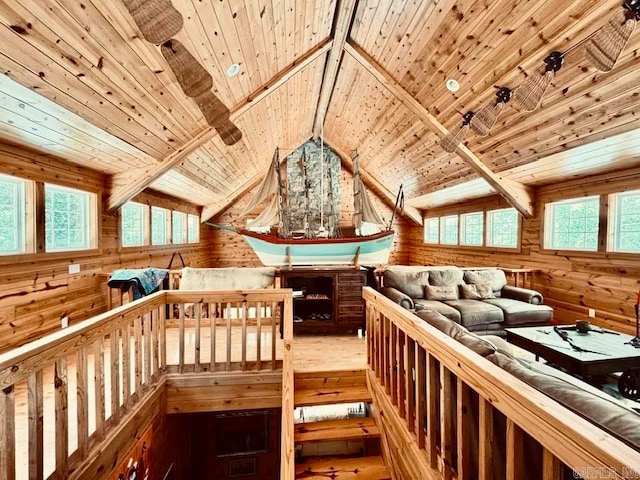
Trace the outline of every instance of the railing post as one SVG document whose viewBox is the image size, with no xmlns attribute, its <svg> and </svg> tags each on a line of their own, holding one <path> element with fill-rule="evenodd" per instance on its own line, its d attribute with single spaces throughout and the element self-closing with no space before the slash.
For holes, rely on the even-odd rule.
<svg viewBox="0 0 640 480">
<path fill-rule="evenodd" d="M 44 455 L 43 440 L 43 420 L 44 416 L 43 393 L 43 374 L 41 369 L 30 375 L 28 379 L 28 420 L 29 424 L 28 431 L 29 451 L 28 455 L 29 469 L 29 479 L 34 480 L 43 480 L 43 459 Z"/>
<path fill-rule="evenodd" d="M 8 480 L 15 480 L 15 409 L 14 386 L 12 385 L 3 390 L 0 394 L 0 444 L 1 448 L 0 453 L 0 478 Z"/>
<path fill-rule="evenodd" d="M 76 371 L 77 398 L 78 434 L 78 450 L 81 458 L 85 458 L 89 450 L 88 433 L 89 425 L 89 407 L 88 390 L 89 386 L 88 369 L 88 354 L 87 350 L 84 346 L 76 353 L 77 373 Z"/>
<path fill-rule="evenodd" d="M 293 417 L 294 407 L 294 382 L 293 359 L 293 326 L 292 299 L 291 295 L 286 295 L 284 302 L 284 310 L 282 318 L 283 326 L 283 362 L 282 385 L 282 405 L 281 446 L 281 465 L 280 480 L 293 480 L 295 476 L 294 437 L 294 421 Z"/>
<path fill-rule="evenodd" d="M 55 424 L 55 452 L 56 478 L 67 478 L 68 474 L 68 405 L 67 360 L 64 356 L 55 361 L 54 368 Z"/>
</svg>

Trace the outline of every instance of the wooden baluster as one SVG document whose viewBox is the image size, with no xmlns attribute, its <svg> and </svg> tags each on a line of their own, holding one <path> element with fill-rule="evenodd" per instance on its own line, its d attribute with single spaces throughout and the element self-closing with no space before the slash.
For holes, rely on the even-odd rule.
<svg viewBox="0 0 640 480">
<path fill-rule="evenodd" d="M 247 309 L 246 298 L 242 303 L 241 311 L 242 319 L 241 317 L 242 327 L 242 334 L 241 347 L 242 351 L 241 356 L 241 367 L 242 371 L 247 371 L 247 364 L 246 360 L 247 352 Z"/>
<path fill-rule="evenodd" d="M 28 394 L 28 409 L 29 473 L 29 479 L 34 480 L 43 480 L 43 460 L 44 456 L 43 443 L 43 418 L 44 414 L 43 385 L 43 376 L 42 369 L 29 375 L 27 384 Z"/>
<path fill-rule="evenodd" d="M 119 331 L 116 330 L 110 333 L 110 355 L 111 365 L 110 369 L 111 399 L 111 414 L 114 424 L 117 424 L 120 416 L 120 377 L 119 373 L 120 363 L 120 346 Z"/>
<path fill-rule="evenodd" d="M 277 321 L 279 317 L 281 322 L 283 322 L 284 316 L 280 310 L 280 304 L 273 301 L 271 307 L 272 327 L 272 337 L 271 341 L 272 345 L 271 353 L 272 365 L 272 370 L 276 370 L 277 366 L 276 354 L 277 332 Z M 282 330 L 284 333 L 284 325 L 282 325 Z"/>
<path fill-rule="evenodd" d="M 94 361 L 95 393 L 95 415 L 96 433 L 99 439 L 104 438 L 105 402 L 104 371 L 103 339 L 101 338 L 94 343 Z"/>
<path fill-rule="evenodd" d="M 520 427 L 516 424 L 511 419 L 507 418 L 507 426 L 506 467 L 506 480 L 520 480 L 526 477 L 526 472 L 524 468 L 524 433 Z"/>
<path fill-rule="evenodd" d="M 443 479 L 448 480 L 453 477 L 453 467 L 454 431 L 454 423 L 455 407 L 453 404 L 453 388 L 451 372 L 441 364 L 440 374 L 441 384 L 441 455 Z"/>
<path fill-rule="evenodd" d="M 67 367 L 67 360 L 65 356 L 56 360 L 54 367 L 54 378 L 55 430 L 55 472 L 56 478 L 68 478 L 68 390 Z"/>
<path fill-rule="evenodd" d="M 76 354 L 77 362 L 77 370 L 76 375 L 77 383 L 76 394 L 77 398 L 78 436 L 78 449 L 80 458 L 84 459 L 89 451 L 89 401 L 88 390 L 89 386 L 88 365 L 88 353 L 86 347 L 82 347 Z"/>
<path fill-rule="evenodd" d="M 11 385 L 0 392 L 0 478 L 4 480 L 15 480 L 15 408 L 14 385 Z"/>
<path fill-rule="evenodd" d="M 398 376 L 397 355 L 396 356 L 397 348 L 397 327 L 392 321 L 390 324 L 390 341 L 391 351 L 389 367 L 390 373 L 390 392 L 392 404 L 397 406 L 398 402 L 397 394 L 398 392 L 397 384 L 398 386 Z"/>
<path fill-rule="evenodd" d="M 375 311 L 375 326 L 374 337 L 375 341 L 374 354 L 374 360 L 373 362 L 374 372 L 378 378 L 382 378 L 384 376 L 383 367 L 383 357 L 384 353 L 382 347 L 382 343 L 383 339 L 382 335 L 383 327 L 383 322 L 385 321 L 385 317 L 381 315 L 379 311 Z"/>
<path fill-rule="evenodd" d="M 124 326 L 122 331 L 123 335 L 122 350 L 122 360 L 123 368 L 122 366 L 123 386 L 123 400 L 124 410 L 128 409 L 130 405 L 131 389 L 131 357 L 130 353 L 131 349 L 131 341 L 130 330 L 131 324 L 127 322 Z"/>
<path fill-rule="evenodd" d="M 383 358 L 382 373 L 384 377 L 384 385 L 386 394 L 390 394 L 393 374 L 393 362 L 390 357 L 391 353 L 390 346 L 390 331 L 393 325 L 391 320 L 383 316 L 382 321 L 384 325 L 384 334 L 381 338 L 381 347 L 383 354 Z"/>
<path fill-rule="evenodd" d="M 439 371 L 437 360 L 431 354 L 427 353 L 426 362 L 426 367 L 428 375 L 427 382 L 427 414 L 427 441 L 428 439 L 427 449 L 429 457 L 429 462 L 432 469 L 437 469 L 437 456 L 439 409 L 440 394 Z"/>
<path fill-rule="evenodd" d="M 200 359 L 201 351 L 201 327 L 202 307 L 202 303 L 198 303 L 193 305 L 193 309 L 195 310 L 195 353 L 194 351 L 195 372 L 201 372 L 201 357 Z"/>
<path fill-rule="evenodd" d="M 134 394 L 139 394 L 142 384 L 142 316 L 137 316 L 134 320 L 134 349 L 133 353 L 135 361 L 135 371 L 134 369 L 135 387 Z"/>
<path fill-rule="evenodd" d="M 387 350 L 388 346 L 385 345 L 385 332 L 388 327 L 387 319 L 383 316 L 379 316 L 377 324 L 376 339 L 376 345 L 377 349 L 376 356 L 377 359 L 376 364 L 376 369 L 375 373 L 380 380 L 381 385 L 388 391 L 388 365 Z"/>
<path fill-rule="evenodd" d="M 416 405 L 417 431 L 416 433 L 418 446 L 421 450 L 425 448 L 425 439 L 426 433 L 425 429 L 427 410 L 427 389 L 426 384 L 427 380 L 426 359 L 426 352 L 419 344 L 417 347 L 417 355 L 415 369 L 415 375 Z"/>
<path fill-rule="evenodd" d="M 397 352 L 398 358 L 397 362 L 398 380 L 397 384 L 398 392 L 398 410 L 400 418 L 405 418 L 406 414 L 406 383 L 408 380 L 408 376 L 405 367 L 405 340 L 406 336 L 403 330 L 399 330 L 397 337 Z"/>
<path fill-rule="evenodd" d="M 149 312 L 143 316 L 144 323 L 143 328 L 143 336 L 145 348 L 144 375 L 144 383 L 148 388 L 151 382 L 152 368 L 151 364 L 152 352 L 152 345 L 151 322 L 152 324 L 151 312 Z"/>
<path fill-rule="evenodd" d="M 457 440 L 458 480 L 470 480 L 478 477 L 475 465 L 473 465 L 471 454 L 472 445 L 477 443 L 478 439 L 473 439 L 473 424 L 475 415 L 472 409 L 472 399 L 471 401 L 472 389 L 458 377 L 457 382 Z"/>
<path fill-rule="evenodd" d="M 185 315 L 184 304 L 180 303 L 179 306 L 179 373 L 183 373 L 184 369 L 185 357 L 185 351 L 186 347 L 185 342 Z"/>
<path fill-rule="evenodd" d="M 494 428 L 494 411 L 492 406 L 489 401 L 481 397 L 479 403 L 479 480 L 492 480 L 496 478 L 497 470 L 494 460 L 497 456 L 493 454 L 497 448 L 496 438 Z"/>
<path fill-rule="evenodd" d="M 372 355 L 373 349 L 373 345 L 372 341 L 374 333 L 372 329 L 372 307 L 370 303 L 366 301 L 365 306 L 366 309 L 365 314 L 365 326 L 367 334 L 367 363 L 369 367 L 376 371 L 373 367 L 373 359 Z"/>
<path fill-rule="evenodd" d="M 209 315 L 210 321 L 210 352 L 211 356 L 210 361 L 210 371 L 213 372 L 216 370 L 216 327 L 218 316 L 222 307 L 220 303 L 216 303 L 214 313 Z"/>
<path fill-rule="evenodd" d="M 257 307 L 256 330 L 256 342 L 257 354 L 256 358 L 257 362 L 257 369 L 261 371 L 261 345 L 262 311 L 262 302 L 257 302 Z"/>
<path fill-rule="evenodd" d="M 231 371 L 231 350 L 232 330 L 231 325 L 232 327 L 231 312 L 231 303 L 226 303 L 226 309 L 225 313 L 226 323 L 226 371 Z"/>
<path fill-rule="evenodd" d="M 159 333 L 160 313 L 160 309 L 156 308 L 153 312 L 152 319 L 152 326 L 151 324 L 152 332 L 152 373 L 153 371 L 152 378 L 153 383 L 157 382 L 159 375 Z"/>
<path fill-rule="evenodd" d="M 161 369 L 166 369 L 167 363 L 166 354 L 167 356 L 166 335 L 166 313 L 167 305 L 165 304 L 160 307 L 159 323 L 158 327 L 159 333 L 159 356 L 160 354 L 159 367 Z"/>
<path fill-rule="evenodd" d="M 407 412 L 406 416 L 407 422 L 407 426 L 410 432 L 415 432 L 415 411 L 416 397 L 414 377 L 415 373 L 415 362 L 416 342 L 407 336 L 406 339 L 406 357 L 407 361 L 406 376 L 406 392 Z"/>
<path fill-rule="evenodd" d="M 542 480 L 563 480 L 563 467 L 562 463 L 550 451 L 543 447 L 543 465 Z"/>
</svg>

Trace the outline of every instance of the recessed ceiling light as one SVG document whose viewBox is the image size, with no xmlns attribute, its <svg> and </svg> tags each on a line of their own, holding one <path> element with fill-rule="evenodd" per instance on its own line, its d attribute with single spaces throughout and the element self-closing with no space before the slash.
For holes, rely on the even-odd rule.
<svg viewBox="0 0 640 480">
<path fill-rule="evenodd" d="M 448 79 L 446 82 L 446 87 L 449 91 L 453 92 L 457 92 L 459 90 L 460 86 L 458 82 L 454 79 Z"/>
<path fill-rule="evenodd" d="M 227 76 L 232 77 L 236 76 L 239 73 L 240 69 L 240 65 L 236 63 L 233 64 L 227 68 L 226 72 Z"/>
</svg>

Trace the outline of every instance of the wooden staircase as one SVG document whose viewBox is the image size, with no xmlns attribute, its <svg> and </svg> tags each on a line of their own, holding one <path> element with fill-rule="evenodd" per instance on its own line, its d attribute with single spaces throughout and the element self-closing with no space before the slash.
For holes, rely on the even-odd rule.
<svg viewBox="0 0 640 480">
<path fill-rule="evenodd" d="M 296 461 L 296 479 L 322 479 L 349 480 L 353 479 L 382 480 L 391 478 L 379 452 L 380 448 L 379 443 L 380 434 L 372 417 L 309 422 L 296 424 L 294 440 L 297 447 L 310 444 L 326 444 L 330 442 L 363 442 L 365 447 L 355 454 L 335 456 L 322 455 L 321 445 L 318 446 L 316 455 L 303 457 Z M 371 396 L 366 385 L 365 371 L 348 371 L 295 373 L 295 407 L 364 402 L 372 402 Z"/>
</svg>

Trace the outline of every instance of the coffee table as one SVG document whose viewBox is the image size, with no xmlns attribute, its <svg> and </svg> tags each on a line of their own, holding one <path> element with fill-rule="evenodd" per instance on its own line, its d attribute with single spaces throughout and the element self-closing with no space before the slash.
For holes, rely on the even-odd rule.
<svg viewBox="0 0 640 480">
<path fill-rule="evenodd" d="M 543 357 L 549 362 L 564 368 L 574 375 L 589 376 L 604 375 L 624 371 L 632 367 L 640 366 L 640 349 L 625 344 L 633 337 L 625 334 L 599 333 L 592 331 L 586 334 L 575 331 L 564 330 L 569 334 L 569 338 L 577 345 L 585 349 L 601 353 L 589 353 L 575 350 L 554 331 L 552 326 L 507 328 L 507 340 L 513 344 L 535 354 L 536 358 Z"/>
</svg>

